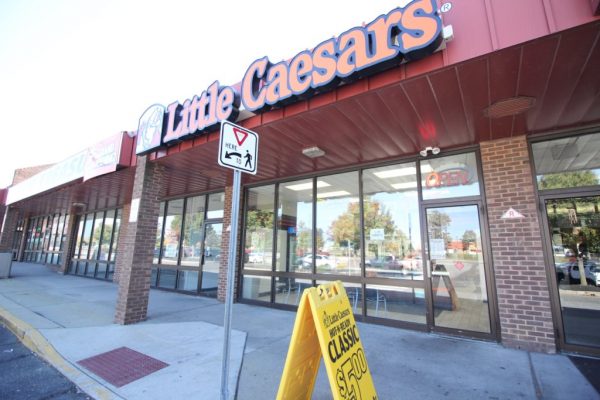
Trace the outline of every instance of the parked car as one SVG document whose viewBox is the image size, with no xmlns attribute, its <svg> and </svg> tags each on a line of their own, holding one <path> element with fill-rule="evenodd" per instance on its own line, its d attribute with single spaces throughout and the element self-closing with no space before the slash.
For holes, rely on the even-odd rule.
<svg viewBox="0 0 600 400">
<path fill-rule="evenodd" d="M 553 250 L 556 256 L 557 255 L 567 257 L 573 257 L 575 256 L 575 252 L 569 247 L 565 245 L 553 245 Z"/>
<path fill-rule="evenodd" d="M 316 266 L 319 267 L 327 267 L 331 265 L 329 257 L 326 255 L 317 254 L 315 257 Z M 313 268 L 312 267 L 312 263 L 313 255 L 311 254 L 307 254 L 306 256 L 302 258 L 302 260 L 301 267 L 307 269 Z"/>
<path fill-rule="evenodd" d="M 250 263 L 263 263 L 264 261 L 264 257 L 262 253 L 255 252 L 251 252 L 250 254 L 249 252 L 248 261 Z"/>
<path fill-rule="evenodd" d="M 174 244 L 169 244 L 164 248 L 163 253 L 163 257 L 168 258 L 177 258 L 178 256 L 178 246 Z"/>
<path fill-rule="evenodd" d="M 368 260 L 366 262 L 367 267 L 370 267 L 386 269 L 403 269 L 403 264 L 399 261 L 397 257 L 392 255 L 388 255 L 380 257 L 374 259 Z"/>
<path fill-rule="evenodd" d="M 568 277 L 570 284 L 579 284 L 581 278 L 579 268 L 578 260 L 575 260 L 560 264 L 557 268 L 557 275 L 561 272 Z M 588 283 L 589 284 L 597 286 L 600 286 L 600 267 L 593 261 L 589 260 L 585 260 L 584 263 L 585 276 Z"/>
</svg>

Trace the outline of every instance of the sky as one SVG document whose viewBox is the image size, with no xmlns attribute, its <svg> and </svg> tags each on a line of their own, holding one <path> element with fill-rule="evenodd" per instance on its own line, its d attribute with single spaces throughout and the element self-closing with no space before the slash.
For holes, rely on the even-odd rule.
<svg viewBox="0 0 600 400">
<path fill-rule="evenodd" d="M 238 83 L 252 61 L 267 55 L 272 62 L 281 61 L 364 22 L 368 22 L 402 4 L 405 0 L 345 1 L 241 1 L 119 0 L 90 1 L 72 0 L 0 0 L 0 117 L 1 123 L 0 188 L 11 185 L 14 169 L 58 162 L 118 132 L 136 130 L 139 118 L 150 105 L 157 103 L 165 105 L 198 95 L 217 79 L 224 86 Z"/>
</svg>

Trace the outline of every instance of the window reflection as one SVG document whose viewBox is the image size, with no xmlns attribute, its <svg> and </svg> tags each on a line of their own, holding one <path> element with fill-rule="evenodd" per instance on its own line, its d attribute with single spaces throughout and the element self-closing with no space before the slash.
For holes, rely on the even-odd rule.
<svg viewBox="0 0 600 400">
<path fill-rule="evenodd" d="M 91 236 L 93 227 L 94 217 L 94 213 L 86 214 L 85 220 L 85 224 L 82 237 L 81 244 L 80 258 L 89 259 L 89 255 Z"/>
<path fill-rule="evenodd" d="M 538 186 L 542 190 L 600 185 L 600 158 L 597 153 L 600 146 L 600 132 L 591 134 L 545 141 L 532 144 L 532 149 Z"/>
<path fill-rule="evenodd" d="M 365 170 L 363 174 L 363 191 L 365 254 L 366 276 L 416 280 L 423 280 L 423 273 L 422 266 L 416 167 L 415 163 L 408 163 Z"/>
<path fill-rule="evenodd" d="M 98 260 L 108 261 L 111 241 L 114 229 L 114 210 L 109 210 L 111 211 L 107 211 L 104 223 L 104 228 L 102 236 Z"/>
<path fill-rule="evenodd" d="M 200 262 L 202 239 L 202 228 L 204 219 L 205 203 L 205 196 L 196 196 L 187 199 L 184 227 L 183 241 L 182 248 L 183 252 L 181 260 L 181 265 L 183 265 L 199 267 Z"/>
<path fill-rule="evenodd" d="M 312 242 L 313 224 L 312 220 L 313 194 L 313 179 L 283 183 L 279 186 L 277 226 L 278 230 L 276 260 L 276 267 L 277 271 L 296 272 L 312 272 Z"/>
<path fill-rule="evenodd" d="M 262 187 L 249 189 L 247 195 L 248 197 L 247 202 L 245 244 L 244 269 L 271 270 L 273 245 L 274 189 L 274 185 L 270 185 Z"/>
<path fill-rule="evenodd" d="M 160 260 L 160 255 L 162 239 L 162 234 L 164 218 L 165 206 L 165 202 L 161 202 L 159 206 L 159 212 L 157 226 L 155 245 L 154 250 L 153 263 L 158 264 Z"/>
<path fill-rule="evenodd" d="M 152 286 L 190 292 L 196 292 L 211 296 L 216 295 L 218 280 L 218 272 L 221 259 L 221 239 L 222 223 L 214 219 L 223 217 L 224 201 L 224 192 L 209 194 L 160 202 L 154 252 L 153 263 L 159 265 L 153 272 L 157 278 L 153 280 Z"/>
<path fill-rule="evenodd" d="M 169 201 L 167 204 L 167 212 L 164 224 L 164 232 L 162 248 L 162 255 L 161 264 L 167 264 L 176 265 L 179 257 L 179 247 L 181 232 L 183 209 L 183 199 Z"/>
<path fill-rule="evenodd" d="M 550 200 L 545 202 L 554 262 L 553 267 L 559 292 L 560 305 L 566 343 L 577 345 L 600 347 L 600 332 L 597 327 L 597 322 L 600 317 L 600 197 L 596 196 L 588 197 L 573 197 Z"/>
<path fill-rule="evenodd" d="M 319 179 L 327 184 L 317 188 L 317 201 L 316 252 L 314 259 L 317 273 L 348 275 L 361 275 L 360 206 L 358 184 L 358 171 L 346 173 L 326 176 Z"/>
<path fill-rule="evenodd" d="M 113 229 L 113 236 L 111 248 L 111 253 L 109 257 L 111 262 L 115 262 L 116 258 L 118 247 L 119 234 L 121 226 L 122 209 L 118 209 L 117 211 Z M 112 276 L 109 271 L 109 278 L 113 277 Z"/>
<path fill-rule="evenodd" d="M 253 276 L 247 276 L 247 275 L 243 277 L 242 296 L 243 298 L 258 301 L 270 302 L 271 298 L 271 277 Z"/>
<path fill-rule="evenodd" d="M 223 218 L 224 212 L 224 192 L 214 193 L 209 195 L 208 204 L 207 219 L 218 219 Z"/>
<path fill-rule="evenodd" d="M 99 211 L 81 216 L 79 222 L 73 259 L 70 265 L 69 273 L 104 279 L 112 279 L 114 268 L 114 263 L 117 246 L 121 209 L 111 209 L 104 211 Z M 66 238 L 66 228 L 68 224 L 68 216 L 58 222 L 62 230 L 61 232 L 57 231 L 57 240 L 60 234 L 62 244 Z M 59 253 L 57 257 L 52 257 L 56 262 L 60 262 L 62 255 Z"/>
<path fill-rule="evenodd" d="M 476 156 L 473 152 L 455 155 L 423 160 L 420 163 L 423 198 L 424 200 L 448 198 L 480 195 Z"/>
</svg>

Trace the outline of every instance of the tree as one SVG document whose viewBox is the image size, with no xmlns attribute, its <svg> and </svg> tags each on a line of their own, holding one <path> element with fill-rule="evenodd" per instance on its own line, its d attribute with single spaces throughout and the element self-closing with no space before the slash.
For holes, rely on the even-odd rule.
<svg viewBox="0 0 600 400">
<path fill-rule="evenodd" d="M 566 172 L 544 175 L 540 178 L 539 185 L 540 189 L 550 189 L 599 185 L 598 184 L 598 177 L 591 171 L 578 171 L 574 172 Z"/>
<path fill-rule="evenodd" d="M 468 251 L 471 243 L 476 243 L 477 241 L 477 234 L 472 230 L 466 230 L 463 235 L 462 239 L 463 245 L 463 251 Z"/>
<path fill-rule="evenodd" d="M 300 222 L 298 226 L 297 232 L 297 250 L 303 255 L 312 252 L 312 230 L 307 227 L 304 222 Z M 323 230 L 319 228 L 316 231 L 316 246 L 317 250 L 322 249 L 324 243 L 323 234 Z"/>
<path fill-rule="evenodd" d="M 332 222 L 328 233 L 331 239 L 341 247 L 351 247 L 356 251 L 360 246 L 361 235 L 360 228 L 360 208 L 358 202 L 348 203 L 347 210 Z M 376 228 L 383 228 L 385 236 L 393 236 L 396 230 L 396 226 L 390 213 L 380 202 L 365 200 L 363 204 L 364 208 L 364 223 L 365 231 Z"/>
<path fill-rule="evenodd" d="M 256 249 L 260 251 L 272 251 L 272 235 L 274 216 L 273 210 L 262 210 L 248 210 L 246 218 L 246 249 Z"/>
<path fill-rule="evenodd" d="M 438 239 L 443 238 L 446 244 L 452 241 L 450 234 L 446 231 L 451 222 L 451 218 L 448 214 L 435 210 L 431 211 L 428 211 L 427 218 L 429 234 L 430 238 Z"/>
</svg>

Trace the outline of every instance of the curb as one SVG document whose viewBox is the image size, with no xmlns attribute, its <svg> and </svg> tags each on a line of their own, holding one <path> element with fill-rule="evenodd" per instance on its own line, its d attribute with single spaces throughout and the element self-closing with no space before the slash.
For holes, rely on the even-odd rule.
<svg viewBox="0 0 600 400">
<path fill-rule="evenodd" d="M 125 400 L 83 372 L 75 367 L 70 362 L 63 358 L 38 330 L 27 323 L 19 319 L 4 308 L 0 307 L 0 323 L 2 323 L 28 348 L 54 367 L 81 390 L 93 398 L 99 400 Z"/>
</svg>

